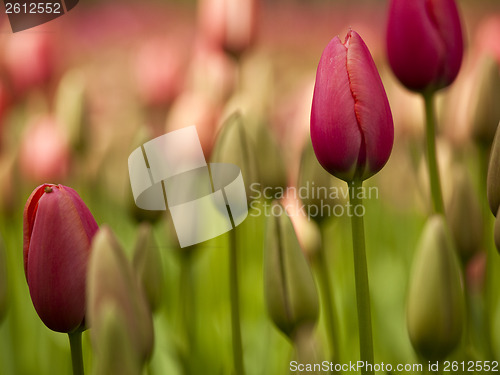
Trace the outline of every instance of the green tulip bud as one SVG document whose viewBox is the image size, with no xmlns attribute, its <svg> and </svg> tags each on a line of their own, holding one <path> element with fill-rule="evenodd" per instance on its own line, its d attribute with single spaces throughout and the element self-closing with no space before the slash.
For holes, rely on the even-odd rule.
<svg viewBox="0 0 500 375">
<path fill-rule="evenodd" d="M 141 361 L 146 361 L 151 355 L 153 348 L 154 336 L 152 318 L 145 296 L 122 249 L 109 228 L 104 225 L 97 233 L 93 240 L 88 272 L 87 298 L 88 306 L 88 318 L 91 328 L 91 336 L 94 347 L 98 350 L 100 345 L 99 338 L 103 329 L 102 312 L 105 306 L 112 305 L 119 311 L 123 313 L 123 325 L 130 341 L 134 346 L 134 351 Z"/>
<path fill-rule="evenodd" d="M 483 232 L 482 217 L 481 208 L 468 174 L 463 168 L 457 171 L 452 193 L 447 212 L 447 216 L 449 219 L 450 230 L 459 254 L 464 263 L 465 263 L 475 254 L 479 251 Z"/>
<path fill-rule="evenodd" d="M 158 210 L 146 210 L 138 207 L 134 199 L 131 185 L 127 183 L 128 187 L 128 197 L 127 201 L 128 211 L 133 219 L 138 223 L 148 222 L 153 224 L 157 222 L 162 218 L 166 211 Z M 135 134 L 131 143 L 130 149 L 134 150 L 140 147 L 150 139 L 154 138 L 154 133 L 150 128 L 143 126 L 139 126 Z"/>
<path fill-rule="evenodd" d="M 489 164 L 488 168 L 487 183 L 487 196 L 490 208 L 493 214 L 496 215 L 500 206 L 500 132 L 497 128 L 491 151 Z"/>
<path fill-rule="evenodd" d="M 334 207 L 339 204 L 343 204 L 340 192 L 338 195 L 332 192 L 332 188 L 340 190 L 346 183 L 333 176 L 324 169 L 319 163 L 314 152 L 311 140 L 309 138 L 302 153 L 298 181 L 297 185 L 298 189 L 306 190 L 307 194 L 301 194 L 306 198 L 302 198 L 302 203 L 304 204 L 307 216 L 311 218 L 319 224 L 332 215 Z"/>
<path fill-rule="evenodd" d="M 80 151 L 84 149 L 88 141 L 88 135 L 87 133 L 88 127 L 84 126 L 86 109 L 85 106 L 85 78 L 82 71 L 75 70 L 71 70 L 63 76 L 57 90 L 55 105 L 56 116 L 60 123 L 66 125 L 66 130 L 73 148 Z"/>
<path fill-rule="evenodd" d="M 142 371 L 139 357 L 134 350 L 134 343 L 130 341 L 130 337 L 127 331 L 127 325 L 122 313 L 117 308 L 114 304 L 105 303 L 101 309 L 98 319 L 100 323 L 101 329 L 95 332 L 96 341 L 99 343 L 98 348 L 95 352 L 93 375 L 107 375 L 111 374 L 130 375 L 141 375 Z"/>
<path fill-rule="evenodd" d="M 460 268 L 450 235 L 448 234 L 444 217 L 436 215 L 430 218 L 427 223 L 417 248 L 410 280 L 407 308 L 407 326 L 411 342 L 415 350 L 423 357 L 428 360 L 442 360 L 457 346 L 461 338 L 464 322 L 464 299 L 461 273 Z"/>
<path fill-rule="evenodd" d="M 500 67 L 496 59 L 491 56 L 486 55 L 481 58 L 475 77 L 475 89 L 473 89 L 474 94 L 471 95 L 471 105 L 470 120 L 472 124 L 472 135 L 475 141 L 480 144 L 489 147 L 494 137 L 500 115 L 500 107 L 498 104 L 500 101 Z"/>
<path fill-rule="evenodd" d="M 142 285 L 147 300 L 152 312 L 156 311 L 160 306 L 162 299 L 163 276 L 162 261 L 157 246 L 154 240 L 153 232 L 151 224 L 147 223 L 140 224 L 134 251 L 133 264 L 134 270 L 139 280 L 139 284 Z"/>
<path fill-rule="evenodd" d="M 274 138 L 268 126 L 263 123 L 261 123 L 256 126 L 256 136 L 255 143 L 258 147 L 259 151 L 256 156 L 257 168 L 259 175 L 259 180 L 263 187 L 271 187 L 274 189 L 287 187 L 286 169 L 282 155 Z"/>
<path fill-rule="evenodd" d="M 301 249 L 289 217 L 284 213 L 279 216 L 271 216 L 268 220 L 264 252 L 264 276 L 265 298 L 268 312 L 272 320 L 281 331 L 292 339 L 300 327 L 314 325 L 318 319 L 319 309 L 318 295 L 313 276 Z M 273 206 L 280 204 L 274 201 Z"/>
<path fill-rule="evenodd" d="M 244 183 L 246 188 L 247 198 L 250 199 L 251 194 L 250 186 L 254 183 L 258 183 L 258 177 L 257 166 L 255 156 L 255 148 L 245 128 L 244 117 L 237 111 L 226 120 L 217 136 L 211 159 L 212 162 L 227 163 L 231 163 L 237 165 L 241 170 Z"/>
</svg>

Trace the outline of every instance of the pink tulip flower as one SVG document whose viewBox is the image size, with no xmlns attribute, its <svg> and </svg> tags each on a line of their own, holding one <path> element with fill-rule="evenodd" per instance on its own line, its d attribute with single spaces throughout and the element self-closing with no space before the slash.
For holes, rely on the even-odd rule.
<svg viewBox="0 0 500 375">
<path fill-rule="evenodd" d="M 87 265 L 90 253 L 91 240 L 98 228 L 93 216 L 80 197 L 73 189 L 62 185 L 44 184 L 36 188 L 29 197 L 24 210 L 23 228 L 23 239 L 24 267 L 32 302 L 39 316 L 47 327 L 55 331 L 69 333 L 84 327 L 86 306 L 85 293 Z"/>
<path fill-rule="evenodd" d="M 331 174 L 347 182 L 367 179 L 379 171 L 386 163 L 392 150 L 394 131 L 391 111 L 384 88 L 376 67 L 368 49 L 360 36 L 350 29 L 343 44 L 338 37 L 333 38 L 323 52 L 318 66 L 311 111 L 310 131 L 314 150 L 319 163 Z"/>
<path fill-rule="evenodd" d="M 463 54 L 463 41 L 461 25 L 457 7 L 454 0 L 391 0 L 389 11 L 387 33 L 387 50 L 389 62 L 394 73 L 404 86 L 411 90 L 420 92 L 428 90 L 433 91 L 448 86 L 455 80 L 461 65 Z"/>
</svg>

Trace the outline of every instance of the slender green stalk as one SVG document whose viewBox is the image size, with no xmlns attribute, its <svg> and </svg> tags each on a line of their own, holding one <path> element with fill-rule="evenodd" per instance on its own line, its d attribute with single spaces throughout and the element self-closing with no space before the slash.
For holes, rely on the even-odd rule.
<svg viewBox="0 0 500 375">
<path fill-rule="evenodd" d="M 365 244 L 364 225 L 363 216 L 356 215 L 356 207 L 364 204 L 359 196 L 357 188 L 362 186 L 362 182 L 354 180 L 348 184 L 352 214 L 351 218 L 354 259 L 356 296 L 359 332 L 360 352 L 360 357 L 361 361 L 374 365 L 373 345 L 371 316 L 369 286 Z M 374 375 L 373 370 L 369 371 L 362 369 L 362 375 Z"/>
<path fill-rule="evenodd" d="M 68 334 L 69 338 L 71 352 L 73 375 L 84 375 L 83 357 L 82 350 L 82 334 L 81 330 L 76 332 L 70 333 Z"/>
<path fill-rule="evenodd" d="M 436 130 L 435 111 L 433 102 L 434 98 L 433 93 L 425 93 L 423 96 L 425 104 L 426 124 L 426 137 L 427 157 L 431 194 L 434 212 L 444 215 L 444 207 L 440 181 L 439 176 L 439 170 L 437 161 L 435 136 Z"/>
<path fill-rule="evenodd" d="M 237 375 L 245 375 L 244 368 L 240 320 L 239 299 L 238 272 L 237 251 L 237 240 L 236 233 L 237 229 L 234 229 L 229 232 L 230 243 L 229 250 L 229 268 L 230 290 L 231 312 L 232 339 L 234 367 Z"/>
<path fill-rule="evenodd" d="M 483 218 L 483 235 L 482 246 L 486 251 L 487 255 L 485 277 L 485 285 L 483 293 L 483 300 L 484 334 L 484 338 L 486 354 L 488 358 L 493 356 L 492 347 L 492 321 L 494 301 L 496 297 L 497 289 L 496 277 L 499 263 L 498 258 L 498 254 L 492 240 L 493 236 L 494 218 L 491 213 L 487 198 L 487 183 L 488 167 L 490 155 L 490 149 L 480 145 L 479 150 L 479 164 L 478 168 L 479 172 L 479 187 Z"/>
<path fill-rule="evenodd" d="M 196 324 L 194 314 L 196 310 L 194 303 L 194 289 L 192 273 L 192 264 L 194 253 L 197 247 L 193 246 L 192 247 L 180 250 L 180 293 L 181 318 L 182 324 L 183 334 L 185 338 L 185 344 L 182 361 L 184 368 L 186 374 L 192 373 L 191 368 L 193 364 L 190 359 L 196 349 Z"/>
<path fill-rule="evenodd" d="M 326 328 L 326 333 L 329 344 L 330 354 L 330 358 L 334 363 L 338 363 L 338 352 L 339 348 L 338 337 L 339 332 L 338 321 L 329 275 L 328 268 L 328 263 L 326 255 L 326 246 L 324 225 L 321 225 L 320 229 L 321 235 L 321 247 L 317 254 L 316 267 L 320 285 L 320 290 L 322 295 L 323 311 Z"/>
</svg>

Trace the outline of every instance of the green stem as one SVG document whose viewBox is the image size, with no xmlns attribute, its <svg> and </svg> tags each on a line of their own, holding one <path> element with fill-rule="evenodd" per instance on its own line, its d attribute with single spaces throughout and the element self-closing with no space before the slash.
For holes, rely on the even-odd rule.
<svg viewBox="0 0 500 375">
<path fill-rule="evenodd" d="M 364 222 L 362 215 L 356 215 L 357 207 L 363 205 L 362 200 L 357 192 L 357 186 L 362 187 L 362 182 L 354 180 L 348 184 L 352 214 L 351 218 L 354 259 L 356 296 L 359 332 L 360 352 L 360 357 L 361 361 L 374 365 L 373 345 L 370 302 L 369 285 L 365 245 Z M 374 375 L 373 371 L 362 370 L 362 375 Z"/>
<path fill-rule="evenodd" d="M 233 355 L 234 367 L 237 375 L 244 375 L 244 369 L 241 330 L 239 303 L 238 271 L 237 252 L 237 244 L 236 229 L 234 229 L 229 232 L 230 243 L 229 250 L 229 268 L 230 290 L 231 312 L 232 336 Z"/>
<path fill-rule="evenodd" d="M 498 255 L 492 241 L 493 235 L 494 218 L 491 213 L 487 198 L 487 179 L 490 149 L 484 146 L 480 146 L 479 149 L 479 187 L 483 220 L 483 229 L 482 246 L 486 251 L 487 255 L 485 277 L 485 284 L 483 298 L 484 303 L 483 306 L 484 327 L 483 327 L 485 347 L 487 358 L 492 357 L 492 341 L 491 320 L 494 303 L 495 295 L 497 288 L 495 281 L 496 269 L 498 265 Z"/>
<path fill-rule="evenodd" d="M 73 375 L 84 375 L 83 357 L 82 350 L 82 331 L 77 331 L 69 334 L 68 333 L 69 339 L 71 352 Z"/>
<path fill-rule="evenodd" d="M 195 341 L 196 335 L 196 323 L 194 313 L 196 310 L 194 304 L 194 289 L 192 273 L 192 264 L 194 253 L 196 250 L 196 246 L 181 250 L 180 259 L 180 295 L 181 317 L 183 331 L 182 333 L 185 338 L 185 346 L 182 355 L 182 361 L 185 373 L 188 374 L 192 372 L 191 370 L 192 362 L 190 359 L 195 351 L 196 347 Z"/>
<path fill-rule="evenodd" d="M 423 96 L 425 104 L 426 124 L 426 137 L 427 157 L 431 194 L 434 212 L 440 214 L 444 214 L 444 207 L 440 181 L 439 176 L 439 170 L 437 161 L 435 136 L 436 132 L 435 111 L 433 101 L 434 97 L 433 93 L 425 93 Z"/>
<path fill-rule="evenodd" d="M 326 252 L 325 230 L 322 224 L 320 228 L 321 238 L 321 247 L 318 252 L 316 265 L 320 286 L 324 310 L 324 316 L 326 328 L 326 333 L 330 349 L 330 358 L 334 363 L 338 363 L 338 352 L 339 348 L 338 337 L 339 331 L 338 320 L 334 303 L 333 293 L 331 289 L 331 285 L 329 276 L 328 267 L 329 262 L 327 261 Z"/>
</svg>

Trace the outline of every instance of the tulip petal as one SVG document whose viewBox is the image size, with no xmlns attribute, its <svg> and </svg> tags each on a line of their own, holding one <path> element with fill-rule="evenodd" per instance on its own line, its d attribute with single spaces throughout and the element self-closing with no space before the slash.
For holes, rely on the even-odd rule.
<svg viewBox="0 0 500 375">
<path fill-rule="evenodd" d="M 32 232 L 39 199 L 44 194 L 44 190 L 47 185 L 48 184 L 44 184 L 37 187 L 32 193 L 28 199 L 24 209 L 23 222 L 23 248 L 24 270 L 27 278 L 28 256 L 31 236 Z"/>
<path fill-rule="evenodd" d="M 433 84 L 440 73 L 443 60 L 446 53 L 443 41 L 429 12 L 430 4 L 426 0 L 416 0 L 408 1 L 392 0 L 390 4 L 387 34 L 387 49 L 389 62 L 394 73 L 405 86 L 412 90 L 421 91 Z"/>
<path fill-rule="evenodd" d="M 32 230 L 29 243 L 27 263 L 27 279 L 33 303 L 38 314 L 44 323 L 52 330 L 62 332 L 70 332 L 78 328 L 83 322 L 85 315 L 85 290 L 86 268 L 90 247 L 90 238 L 96 231 L 97 225 L 87 208 L 82 203 L 75 204 L 74 192 L 65 187 L 52 185 L 52 191 L 46 193 L 39 197 L 34 220 L 28 227 Z M 42 189 L 38 189 L 34 197 L 38 197 Z M 95 229 L 87 233 L 88 228 Z M 28 206 L 28 213 L 32 210 Z M 28 224 L 30 219 L 28 215 Z"/>
<path fill-rule="evenodd" d="M 384 166 L 390 155 L 392 148 L 394 135 L 392 115 L 387 97 L 381 80 L 374 62 L 368 49 L 362 39 L 356 32 L 351 30 L 346 37 L 347 55 L 347 71 L 351 90 L 354 100 L 354 112 L 363 137 L 363 150 L 359 151 L 358 168 L 362 169 L 356 172 L 364 180 L 375 174 Z"/>
<path fill-rule="evenodd" d="M 321 165 L 328 171 L 336 176 L 345 180 L 352 180 L 355 172 L 360 149 L 362 142 L 362 136 L 354 111 L 354 99 L 351 93 L 346 65 L 347 55 L 347 50 L 338 37 L 334 37 L 329 43 L 322 54 L 318 67 L 311 111 L 311 137 L 315 153 Z"/>
<path fill-rule="evenodd" d="M 446 86 L 453 82 L 458 74 L 461 65 L 463 54 L 463 40 L 459 15 L 455 0 L 428 0 L 428 8 L 435 22 L 435 26 L 443 42 L 444 48 L 444 61 L 440 75 L 442 82 L 440 82 L 440 86 Z"/>
<path fill-rule="evenodd" d="M 78 194 L 74 189 L 64 186 L 64 191 L 68 194 L 72 201 L 75 206 L 76 210 L 80 217 L 81 222 L 90 244 L 94 234 L 98 231 L 98 226 L 93 216 L 87 207 Z M 61 187 L 63 185 L 58 185 Z"/>
</svg>

